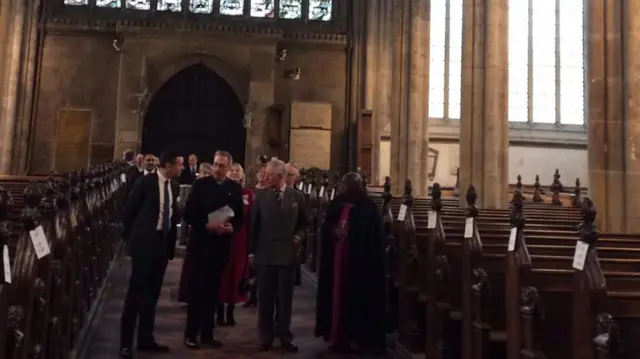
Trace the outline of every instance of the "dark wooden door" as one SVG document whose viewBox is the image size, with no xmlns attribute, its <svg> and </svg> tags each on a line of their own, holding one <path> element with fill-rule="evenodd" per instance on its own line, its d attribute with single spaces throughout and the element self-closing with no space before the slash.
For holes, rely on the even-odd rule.
<svg viewBox="0 0 640 359">
<path fill-rule="evenodd" d="M 216 150 L 225 150 L 231 152 L 235 162 L 244 163 L 246 132 L 243 126 L 244 107 L 229 84 L 223 78 L 200 62 L 178 72 L 161 87 L 152 100 L 144 120 L 142 140 L 142 152 L 159 155 L 163 150 L 170 149 L 178 150 L 186 156 L 192 153 L 196 154 L 201 162 L 212 162 L 212 157 Z"/>
</svg>

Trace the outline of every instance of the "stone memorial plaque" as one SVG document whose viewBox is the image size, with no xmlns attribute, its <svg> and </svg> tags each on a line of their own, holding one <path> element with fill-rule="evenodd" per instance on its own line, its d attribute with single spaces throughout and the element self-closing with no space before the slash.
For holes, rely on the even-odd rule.
<svg viewBox="0 0 640 359">
<path fill-rule="evenodd" d="M 290 161 L 296 163 L 303 168 L 316 167 L 322 169 L 329 169 L 331 157 L 331 130 L 309 129 L 294 129 L 292 128 L 290 132 Z"/>
<path fill-rule="evenodd" d="M 332 106 L 330 103 L 322 102 L 310 102 L 294 101 L 291 105 L 290 116 L 291 120 L 290 125 L 291 128 L 310 128 L 330 130 L 332 121 Z"/>
<path fill-rule="evenodd" d="M 55 170 L 58 172 L 65 172 L 80 168 L 87 167 L 89 160 L 89 151 L 92 115 L 91 110 L 77 109 L 63 109 L 58 111 L 58 126 L 55 159 Z"/>
</svg>

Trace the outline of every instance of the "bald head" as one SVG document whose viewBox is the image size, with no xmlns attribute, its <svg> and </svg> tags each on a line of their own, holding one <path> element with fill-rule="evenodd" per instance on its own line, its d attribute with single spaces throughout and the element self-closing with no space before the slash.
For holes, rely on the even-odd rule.
<svg viewBox="0 0 640 359">
<path fill-rule="evenodd" d="M 341 183 L 341 192 L 348 197 L 358 197 L 364 194 L 364 188 L 362 176 L 356 172 L 349 172 L 342 178 Z"/>
</svg>

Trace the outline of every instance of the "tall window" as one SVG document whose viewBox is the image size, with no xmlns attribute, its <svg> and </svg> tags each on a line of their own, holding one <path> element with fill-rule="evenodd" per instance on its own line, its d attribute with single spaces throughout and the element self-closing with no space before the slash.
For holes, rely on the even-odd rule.
<svg viewBox="0 0 640 359">
<path fill-rule="evenodd" d="M 580 125 L 584 123 L 584 87 L 583 0 L 510 0 L 509 5 L 509 121 L 520 122 Z"/>
<path fill-rule="evenodd" d="M 463 0 L 444 0 L 440 1 L 431 1 L 430 46 L 429 101 L 429 118 L 436 119 L 459 119 L 461 102 L 461 67 L 462 45 L 462 20 Z"/>
</svg>

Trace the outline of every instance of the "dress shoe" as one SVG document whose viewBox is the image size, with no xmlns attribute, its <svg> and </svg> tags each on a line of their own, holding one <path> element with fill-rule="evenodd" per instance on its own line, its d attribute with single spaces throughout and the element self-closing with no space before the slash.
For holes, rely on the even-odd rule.
<svg viewBox="0 0 640 359">
<path fill-rule="evenodd" d="M 295 353 L 299 350 L 297 346 L 290 342 L 286 342 L 281 344 L 280 348 L 284 351 L 291 353 Z"/>
<path fill-rule="evenodd" d="M 265 343 L 261 343 L 258 348 L 259 351 L 270 351 L 268 350 L 272 349 L 273 345 L 271 342 L 263 342 Z"/>
<path fill-rule="evenodd" d="M 257 303 L 251 302 L 245 302 L 242 306 L 242 308 L 255 308 L 257 307 Z"/>
<path fill-rule="evenodd" d="M 153 353 L 168 353 L 171 349 L 167 346 L 158 344 L 157 342 L 153 342 L 149 343 L 139 344 L 137 348 L 138 351 Z"/>
<path fill-rule="evenodd" d="M 123 347 L 124 348 L 120 348 L 119 354 L 120 358 L 125 359 L 132 359 L 134 356 L 133 352 L 131 348 Z"/>
<path fill-rule="evenodd" d="M 200 349 L 200 345 L 198 341 L 194 338 L 191 338 L 189 337 L 184 339 L 184 344 L 187 348 L 192 349 Z"/>
<path fill-rule="evenodd" d="M 201 340 L 201 344 L 202 346 L 206 346 L 212 348 L 221 348 L 223 345 L 223 343 L 219 340 L 215 338 L 209 338 L 205 340 Z"/>
</svg>

